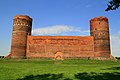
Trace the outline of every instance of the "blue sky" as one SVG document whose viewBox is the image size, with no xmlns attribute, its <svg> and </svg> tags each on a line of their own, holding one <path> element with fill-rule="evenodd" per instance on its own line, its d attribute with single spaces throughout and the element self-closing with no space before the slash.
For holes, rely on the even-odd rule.
<svg viewBox="0 0 120 80">
<path fill-rule="evenodd" d="M 118 9 L 114 11 L 105 12 L 106 7 L 109 0 L 1 0 L 0 5 L 0 29 L 0 55 L 8 55 L 10 51 L 12 32 L 13 17 L 18 14 L 28 15 L 29 16 L 32 18 L 33 18 L 32 34 L 35 35 L 72 35 L 89 36 L 89 20 L 92 18 L 99 16 L 106 16 L 109 20 L 110 31 L 111 37 L 111 47 L 112 55 L 115 56 L 120 56 L 120 9 Z"/>
</svg>

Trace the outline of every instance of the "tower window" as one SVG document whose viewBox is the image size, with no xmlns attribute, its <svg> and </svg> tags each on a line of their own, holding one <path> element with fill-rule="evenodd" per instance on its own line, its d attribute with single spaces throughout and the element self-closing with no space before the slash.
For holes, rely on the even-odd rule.
<svg viewBox="0 0 120 80">
<path fill-rule="evenodd" d="M 101 24 L 101 22 L 98 23 Z"/>
</svg>

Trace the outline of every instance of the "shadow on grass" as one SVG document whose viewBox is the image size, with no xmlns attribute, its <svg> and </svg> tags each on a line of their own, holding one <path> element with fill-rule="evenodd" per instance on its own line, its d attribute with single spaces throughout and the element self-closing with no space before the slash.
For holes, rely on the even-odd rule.
<svg viewBox="0 0 120 80">
<path fill-rule="evenodd" d="M 32 75 L 26 76 L 25 77 L 20 79 L 20 78 L 16 80 L 61 80 L 59 79 L 64 80 L 71 80 L 73 79 L 65 78 L 64 79 L 63 74 L 43 74 L 39 75 L 35 75 L 37 76 Z"/>
<path fill-rule="evenodd" d="M 79 80 L 119 80 L 120 78 L 120 73 L 119 72 L 109 73 L 96 73 L 92 72 L 90 73 L 79 73 L 75 74 L 75 78 Z"/>
<path fill-rule="evenodd" d="M 120 78 L 120 72 L 108 73 L 98 73 L 92 72 L 90 73 L 78 73 L 74 75 L 77 80 L 119 80 Z M 26 76 L 24 78 L 20 78 L 16 80 L 73 80 L 75 79 L 66 78 L 62 75 L 64 74 L 43 74 L 39 75 L 34 75 L 36 76 L 32 75 Z"/>
<path fill-rule="evenodd" d="M 120 70 L 120 67 L 114 67 L 105 69 L 103 70 Z"/>
</svg>

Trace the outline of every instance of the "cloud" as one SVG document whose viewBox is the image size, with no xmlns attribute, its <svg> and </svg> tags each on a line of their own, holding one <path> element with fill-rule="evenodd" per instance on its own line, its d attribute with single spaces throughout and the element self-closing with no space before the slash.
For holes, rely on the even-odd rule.
<svg viewBox="0 0 120 80">
<path fill-rule="evenodd" d="M 55 25 L 53 26 L 43 27 L 41 28 L 33 29 L 32 32 L 33 35 L 67 35 L 65 34 L 69 35 L 72 35 L 72 33 L 74 34 L 77 33 L 75 34 L 80 33 L 78 34 L 83 33 L 81 34 L 86 33 L 90 32 L 88 31 L 90 30 L 83 30 L 80 28 L 66 25 Z M 69 33 L 70 33 L 71 34 L 69 34 Z"/>
<path fill-rule="evenodd" d="M 115 56 L 119 56 L 120 58 L 120 32 L 118 32 L 118 34 L 111 35 L 111 43 L 112 55 Z"/>
<path fill-rule="evenodd" d="M 54 26 L 43 27 L 41 28 L 33 29 L 32 34 L 35 35 L 72 35 L 70 36 L 75 35 L 77 36 L 78 35 L 82 36 L 80 35 L 85 35 L 90 36 L 88 35 L 90 32 L 90 30 L 84 30 L 80 28 L 74 26 L 62 25 L 56 25 Z M 120 56 L 120 30 L 117 34 L 111 35 L 111 51 L 113 52 L 111 52 L 113 56 Z"/>
</svg>

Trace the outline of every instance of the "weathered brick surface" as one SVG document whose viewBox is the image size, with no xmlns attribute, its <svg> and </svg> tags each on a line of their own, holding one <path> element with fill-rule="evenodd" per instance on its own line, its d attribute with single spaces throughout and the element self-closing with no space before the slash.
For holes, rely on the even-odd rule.
<svg viewBox="0 0 120 80">
<path fill-rule="evenodd" d="M 28 58 L 33 57 L 49 57 L 47 58 L 51 57 L 53 58 L 57 52 L 62 52 L 64 57 L 67 58 L 88 57 L 93 57 L 94 55 L 93 56 L 94 50 L 94 46 L 93 48 L 94 44 L 93 37 L 91 36 L 82 37 L 80 36 L 28 36 L 27 49 L 27 55 L 26 55 Z"/>
<path fill-rule="evenodd" d="M 25 58 L 26 56 L 26 51 L 27 39 L 27 35 L 30 34 L 31 34 L 32 20 L 30 17 L 21 15 L 18 15 L 14 17 L 13 29 L 12 33 L 12 37 L 11 52 L 11 57 L 14 58 Z"/>
<path fill-rule="evenodd" d="M 110 45 L 109 30 L 108 19 L 105 17 L 104 17 L 100 16 L 102 17 L 97 17 L 90 20 L 90 28 L 91 36 L 95 37 L 94 38 L 94 46 L 95 56 L 98 57 L 111 57 L 109 56 L 110 52 Z"/>
<path fill-rule="evenodd" d="M 13 58 L 50 58 L 56 58 L 58 55 L 58 57 L 67 58 L 110 58 L 110 43 L 109 32 L 108 19 L 105 17 L 96 17 L 90 20 L 90 32 L 91 36 L 31 36 L 32 20 L 29 16 L 19 15 L 18 15 L 14 17 L 13 29 L 12 34 L 12 40 L 11 51 L 10 56 Z M 58 54 L 59 53 L 61 54 Z"/>
</svg>

